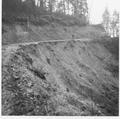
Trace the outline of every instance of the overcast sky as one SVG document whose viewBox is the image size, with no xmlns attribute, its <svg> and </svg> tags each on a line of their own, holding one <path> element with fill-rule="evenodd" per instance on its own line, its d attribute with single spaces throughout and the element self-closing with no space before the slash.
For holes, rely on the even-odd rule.
<svg viewBox="0 0 120 119">
<path fill-rule="evenodd" d="M 111 14 L 113 10 L 116 10 L 120 12 L 120 0 L 88 0 L 88 4 L 90 12 L 90 21 L 94 24 L 100 23 L 102 20 L 102 15 L 106 7 L 107 7 Z"/>
</svg>

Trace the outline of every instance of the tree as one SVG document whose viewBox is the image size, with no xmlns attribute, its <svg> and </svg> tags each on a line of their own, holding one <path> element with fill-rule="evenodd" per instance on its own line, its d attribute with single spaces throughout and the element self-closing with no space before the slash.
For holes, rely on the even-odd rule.
<svg viewBox="0 0 120 119">
<path fill-rule="evenodd" d="M 79 10 L 81 11 L 79 11 L 81 15 L 86 16 L 87 18 L 88 12 L 88 7 L 87 0 L 80 0 L 79 6 Z"/>
<path fill-rule="evenodd" d="M 50 13 L 52 13 L 54 9 L 56 0 L 49 0 L 49 9 Z"/>
<path fill-rule="evenodd" d="M 40 2 L 40 8 L 42 8 L 43 10 L 44 4 L 43 0 L 39 0 Z"/>
<path fill-rule="evenodd" d="M 119 36 L 119 13 L 116 11 L 114 11 L 112 17 L 111 24 L 112 36 L 114 37 Z"/>
<path fill-rule="evenodd" d="M 67 9 L 69 15 L 70 13 L 70 0 L 67 0 Z"/>
<path fill-rule="evenodd" d="M 25 1 L 24 2 L 24 7 L 23 12 L 24 12 L 28 15 L 35 14 L 36 10 L 35 0 L 27 0 Z"/>
<path fill-rule="evenodd" d="M 119 13 L 116 11 L 113 12 L 112 16 L 110 16 L 110 14 L 107 8 L 106 8 L 103 14 L 103 25 L 105 30 L 107 34 L 108 35 L 114 37 L 119 36 Z"/>
<path fill-rule="evenodd" d="M 73 12 L 74 10 L 74 14 L 77 18 L 79 16 L 83 16 L 87 17 L 88 13 L 88 7 L 87 0 L 70 0 L 70 2 L 73 6 L 74 8 Z"/>
<path fill-rule="evenodd" d="M 21 7 L 22 1 L 20 0 L 3 0 L 2 3 L 2 7 L 4 12 L 8 13 L 12 12 L 10 13 L 16 13 L 20 11 L 21 11 Z"/>
<path fill-rule="evenodd" d="M 110 14 L 107 8 L 106 8 L 104 12 L 102 18 L 103 16 L 103 25 L 105 30 L 108 36 L 109 34 L 110 36 Z"/>
<path fill-rule="evenodd" d="M 82 19 L 82 21 L 84 21 L 86 20 L 88 11 L 87 2 L 87 0 L 3 0 L 2 4 L 3 10 L 3 14 L 5 17 L 5 13 L 8 18 L 12 17 L 11 18 L 15 17 L 15 20 L 17 17 L 21 17 L 26 16 L 24 17 L 33 19 L 30 21 L 35 21 L 36 18 L 38 22 L 39 17 L 41 17 L 41 15 L 48 14 L 52 14 L 54 12 L 59 12 L 65 15 L 67 14 L 72 16 L 77 17 L 78 21 Z M 83 19 L 84 17 L 84 20 Z"/>
</svg>

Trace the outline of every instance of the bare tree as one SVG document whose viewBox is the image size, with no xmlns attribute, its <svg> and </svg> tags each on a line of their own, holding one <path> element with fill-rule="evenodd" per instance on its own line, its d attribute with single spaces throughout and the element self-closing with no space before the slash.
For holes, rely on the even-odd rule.
<svg viewBox="0 0 120 119">
<path fill-rule="evenodd" d="M 109 34 L 110 36 L 110 14 L 107 8 L 106 8 L 104 12 L 102 18 L 103 16 L 103 25 L 105 30 L 108 36 Z"/>
<path fill-rule="evenodd" d="M 111 24 L 112 36 L 114 37 L 119 36 L 119 13 L 116 11 L 114 11 L 112 17 Z"/>
</svg>

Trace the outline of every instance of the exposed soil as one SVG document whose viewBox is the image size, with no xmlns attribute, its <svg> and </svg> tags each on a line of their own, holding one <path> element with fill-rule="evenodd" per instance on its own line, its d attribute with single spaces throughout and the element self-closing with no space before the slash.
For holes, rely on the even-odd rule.
<svg viewBox="0 0 120 119">
<path fill-rule="evenodd" d="M 93 115 L 118 115 L 118 93 L 119 89 L 118 70 L 118 61 L 110 51 L 102 44 L 98 42 L 90 41 L 92 42 L 74 41 L 69 41 L 67 42 L 39 43 L 37 44 L 9 46 L 3 46 L 2 61 L 2 115 L 59 115 L 63 116 L 72 115 L 88 116 Z M 115 70 L 115 74 L 113 73 Z"/>
</svg>

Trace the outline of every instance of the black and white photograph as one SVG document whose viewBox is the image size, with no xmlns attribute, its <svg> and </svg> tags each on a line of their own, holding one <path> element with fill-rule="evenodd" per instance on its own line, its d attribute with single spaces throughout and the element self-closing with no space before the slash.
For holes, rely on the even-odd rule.
<svg viewBox="0 0 120 119">
<path fill-rule="evenodd" d="M 37 116 L 39 117 L 43 116 L 46 117 L 50 116 L 61 117 L 72 117 L 76 116 L 79 118 L 84 117 L 102 117 L 106 116 L 113 117 L 119 117 L 119 21 L 120 5 L 119 0 L 1 0 L 1 42 L 1 116 L 5 117 L 18 116 L 33 117 Z"/>
</svg>

